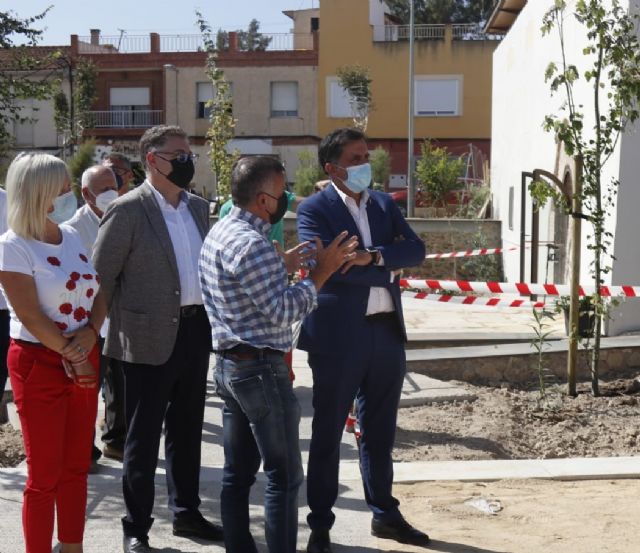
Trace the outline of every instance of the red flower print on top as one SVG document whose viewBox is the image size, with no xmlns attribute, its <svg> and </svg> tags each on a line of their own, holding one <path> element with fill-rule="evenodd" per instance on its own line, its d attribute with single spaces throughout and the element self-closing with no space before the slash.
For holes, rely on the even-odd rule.
<svg viewBox="0 0 640 553">
<path fill-rule="evenodd" d="M 88 262 L 88 258 L 83 254 L 81 253 L 80 252 L 79 257 L 83 262 L 87 263 Z"/>
<path fill-rule="evenodd" d="M 81 306 L 77 308 L 76 308 L 73 313 L 74 319 L 79 322 L 83 320 L 83 319 L 87 317 L 87 313 L 85 309 Z"/>
<path fill-rule="evenodd" d="M 89 288 L 86 292 L 86 296 L 87 298 L 91 298 L 94 294 L 94 290 L 93 288 Z"/>
<path fill-rule="evenodd" d="M 66 323 L 62 322 L 57 322 L 56 320 L 55 325 L 61 330 L 67 330 L 68 326 Z"/>
<path fill-rule="evenodd" d="M 86 280 L 91 280 L 93 279 L 93 275 L 91 274 L 84 274 L 83 273 L 82 278 Z"/>
<path fill-rule="evenodd" d="M 72 313 L 73 309 L 72 304 L 70 303 L 64 303 L 59 306 L 59 311 L 63 314 L 68 315 Z"/>
<path fill-rule="evenodd" d="M 99 275 L 98 275 L 96 275 L 96 281 L 99 285 L 101 281 L 101 279 Z"/>
<path fill-rule="evenodd" d="M 75 290 L 76 286 L 75 282 L 73 280 L 69 280 L 66 284 L 66 288 L 71 291 L 74 290 Z"/>
<path fill-rule="evenodd" d="M 53 256 L 49 256 L 51 257 L 47 257 L 47 260 L 51 265 L 56 266 L 60 266 L 61 264 L 60 260 L 57 257 Z"/>
<path fill-rule="evenodd" d="M 73 271 L 70 275 L 70 279 L 74 281 L 78 281 L 80 278 L 80 273 Z"/>
</svg>

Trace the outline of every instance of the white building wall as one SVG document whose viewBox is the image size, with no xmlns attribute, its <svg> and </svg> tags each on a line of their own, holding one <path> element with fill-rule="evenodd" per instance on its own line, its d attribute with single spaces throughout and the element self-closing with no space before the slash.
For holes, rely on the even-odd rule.
<svg viewBox="0 0 640 553">
<path fill-rule="evenodd" d="M 564 173 L 564 156 L 558 149 L 553 136 L 543 130 L 542 125 L 546 114 L 559 114 L 564 95 L 559 92 L 551 96 L 548 83 L 544 82 L 544 72 L 550 61 L 561 63 L 560 49 L 557 30 L 543 38 L 540 29 L 543 16 L 554 0 L 540 0 L 528 3 L 494 54 L 493 71 L 492 132 L 492 160 L 491 181 L 496 216 L 503 221 L 503 242 L 505 247 L 520 244 L 520 192 L 521 172 L 539 168 L 555 172 L 561 179 Z M 637 185 L 640 163 L 637 153 L 640 142 L 637 134 L 628 132 L 606 165 L 603 179 L 604 183 L 620 176 L 621 182 L 618 213 L 614 212 L 607 222 L 607 230 L 617 232 L 613 270 L 605 279 L 632 284 L 640 284 L 640 257 L 632 254 L 640 224 L 640 219 L 634 211 L 640 203 L 640 189 Z M 565 37 L 569 63 L 574 63 L 582 73 L 588 59 L 581 53 L 586 41 L 582 28 L 570 16 L 565 19 Z M 587 248 L 590 224 L 583 220 L 582 246 L 581 283 L 591 283 L 590 266 L 593 257 Z M 640 327 L 640 302 L 623 308 L 624 320 L 622 326 L 615 322 L 610 325 L 610 331 Z M 519 280 L 519 258 L 517 254 L 504 256 L 505 275 L 508 281 Z M 540 213 L 540 240 L 545 241 L 553 237 L 552 219 L 548 208 Z M 592 88 L 583 86 L 575 89 L 575 103 L 587 106 L 592 102 Z M 538 281 L 544 282 L 546 250 L 540 247 Z M 513 213 L 513 228 L 509 230 L 509 189 L 514 186 Z M 531 211 L 530 200 L 527 200 L 526 233 L 529 241 Z M 529 254 L 527 250 L 526 280 L 530 279 Z M 585 128 L 592 127 L 594 121 L 585 119 Z M 613 319 L 618 320 L 620 313 L 616 312 Z M 621 149 L 624 154 L 621 166 Z"/>
</svg>

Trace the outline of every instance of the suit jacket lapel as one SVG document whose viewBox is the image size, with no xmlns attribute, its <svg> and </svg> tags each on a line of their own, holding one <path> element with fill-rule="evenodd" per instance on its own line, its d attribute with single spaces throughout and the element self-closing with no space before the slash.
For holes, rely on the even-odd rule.
<svg viewBox="0 0 640 553">
<path fill-rule="evenodd" d="M 352 216 L 341 197 L 337 193 L 333 185 L 329 184 L 323 192 L 325 194 L 332 206 L 332 216 L 336 222 L 340 233 L 343 229 L 349 231 L 349 236 L 353 235 L 357 235 L 361 248 L 363 242 L 360 232 Z"/>
<path fill-rule="evenodd" d="M 208 229 L 201 215 L 195 207 L 195 202 L 191 202 L 191 197 L 189 197 L 187 204 L 193 219 L 199 232 L 202 239 L 204 240 L 208 232 Z"/>
<path fill-rule="evenodd" d="M 169 263 L 173 270 L 177 279 L 179 279 L 179 273 L 173 245 L 162 213 L 153 192 L 149 187 L 152 186 L 146 181 L 140 188 L 140 198 L 144 209 L 148 219 L 162 246 L 163 250 L 167 256 Z"/>
</svg>

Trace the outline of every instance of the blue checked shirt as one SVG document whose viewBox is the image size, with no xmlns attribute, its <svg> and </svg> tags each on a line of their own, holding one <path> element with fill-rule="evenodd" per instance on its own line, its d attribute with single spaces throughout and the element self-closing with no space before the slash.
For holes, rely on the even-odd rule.
<svg viewBox="0 0 640 553">
<path fill-rule="evenodd" d="M 212 227 L 204 241 L 199 260 L 199 272 L 204 303 L 212 328 L 212 346 L 214 350 L 225 350 L 241 343 L 248 344 L 257 348 L 271 348 L 286 352 L 292 348 L 292 336 L 291 325 L 311 312 L 317 305 L 317 292 L 311 280 L 307 279 L 289 287 L 285 263 L 267 238 L 271 225 L 267 222 L 245 210 L 234 206 L 229 215 Z"/>
</svg>

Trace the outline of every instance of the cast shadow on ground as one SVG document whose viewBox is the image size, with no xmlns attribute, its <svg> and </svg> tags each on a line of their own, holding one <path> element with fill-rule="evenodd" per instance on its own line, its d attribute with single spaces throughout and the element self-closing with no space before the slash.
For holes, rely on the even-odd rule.
<svg viewBox="0 0 640 553">
<path fill-rule="evenodd" d="M 504 449 L 502 445 L 492 440 L 479 437 L 468 437 L 458 436 L 442 432 L 434 432 L 403 429 L 399 427 L 396 432 L 395 449 L 410 449 L 415 448 L 416 444 L 445 445 L 458 445 L 473 450 L 483 451 L 492 455 L 494 459 L 512 459 L 511 453 Z"/>
<path fill-rule="evenodd" d="M 432 540 L 428 548 L 431 551 L 446 553 L 508 553 L 505 551 L 501 551 L 493 549 L 486 549 L 465 544 L 436 540 Z"/>
</svg>

